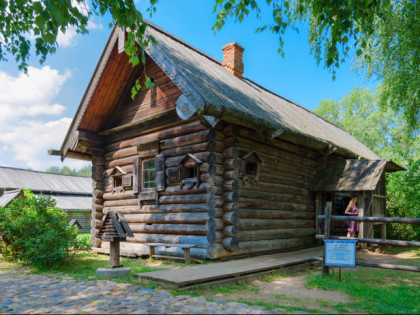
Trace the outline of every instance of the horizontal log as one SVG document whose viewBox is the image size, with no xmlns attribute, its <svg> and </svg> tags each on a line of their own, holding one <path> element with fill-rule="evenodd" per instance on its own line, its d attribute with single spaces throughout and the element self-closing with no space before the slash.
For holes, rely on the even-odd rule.
<svg viewBox="0 0 420 315">
<path fill-rule="evenodd" d="M 224 180 L 222 176 L 218 176 L 207 174 L 209 173 L 203 173 L 205 174 L 201 174 L 200 177 L 201 182 L 211 183 L 211 185 L 218 186 L 222 186 L 224 182 Z"/>
<path fill-rule="evenodd" d="M 127 242 L 138 243 L 157 243 L 180 244 L 192 244 L 200 246 L 205 246 L 209 245 L 208 241 L 206 236 L 181 235 L 169 234 L 159 234 L 161 233 L 154 234 L 138 233 L 134 233 L 134 237 L 127 238 Z"/>
<path fill-rule="evenodd" d="M 260 181 L 256 184 L 243 181 L 238 181 L 238 187 L 244 190 L 279 193 L 297 195 L 301 196 L 310 197 L 311 195 L 309 191 L 305 189 L 288 185 L 283 184 L 267 183 Z"/>
<path fill-rule="evenodd" d="M 211 142 L 207 142 L 198 144 L 183 146 L 178 147 L 170 149 L 163 150 L 160 152 L 166 156 L 164 157 L 171 157 L 175 156 L 184 155 L 188 153 L 194 154 L 198 152 L 219 152 L 219 153 L 223 150 L 224 146 L 223 142 L 217 141 L 209 141 Z"/>
<path fill-rule="evenodd" d="M 259 183 L 263 182 L 264 183 L 269 183 L 280 184 L 301 188 L 306 189 L 305 184 L 306 183 L 302 180 L 295 179 L 281 176 L 262 172 L 260 172 L 259 175 Z"/>
<path fill-rule="evenodd" d="M 418 266 L 411 266 L 403 265 L 391 264 L 372 262 L 360 261 L 356 261 L 356 265 L 359 266 L 369 267 L 385 269 L 399 270 L 408 271 L 420 272 L 420 267 Z M 312 259 L 320 261 L 323 261 L 323 257 L 312 257 Z"/>
<path fill-rule="evenodd" d="M 226 180 L 238 180 L 240 178 L 239 171 L 237 170 L 232 170 L 230 171 L 225 171 L 223 175 L 223 178 Z"/>
<path fill-rule="evenodd" d="M 239 221 L 239 230 L 249 230 L 256 229 L 254 230 L 272 228 L 270 229 L 279 228 L 295 228 L 314 227 L 314 220 L 302 220 L 280 219 L 255 219 L 241 218 Z"/>
<path fill-rule="evenodd" d="M 310 245 L 314 243 L 314 237 L 303 237 L 301 238 L 278 239 L 268 240 L 261 240 L 255 241 L 239 242 L 239 252 L 250 252 L 248 253 L 257 252 L 262 252 L 278 250 L 290 248 L 301 248 Z"/>
<path fill-rule="evenodd" d="M 129 214 L 125 215 L 127 222 L 144 223 L 156 223 L 189 224 L 205 224 L 209 218 L 207 213 L 203 212 L 204 213 L 168 213 L 160 214 L 162 213 L 142 214 Z"/>
<path fill-rule="evenodd" d="M 397 223 L 398 223 L 420 224 L 420 218 L 407 218 L 385 217 L 372 217 L 350 216 L 341 216 L 331 215 L 331 220 L 334 221 L 347 221 L 368 222 L 376 222 Z M 325 215 L 318 215 L 319 220 L 325 220 Z"/>
<path fill-rule="evenodd" d="M 245 128 L 240 128 L 236 135 L 232 132 L 222 130 L 226 138 L 229 136 L 237 136 L 239 146 L 252 147 L 253 143 L 259 144 L 262 148 L 266 147 L 275 149 L 291 153 L 300 156 L 304 156 L 311 160 L 314 160 L 318 158 L 318 154 L 314 151 L 307 149 L 295 144 L 278 139 L 271 140 L 268 144 L 264 144 L 260 136 L 253 130 Z M 247 142 L 240 142 L 241 139 L 247 140 Z M 262 152 L 264 150 L 258 150 Z"/>
<path fill-rule="evenodd" d="M 224 142 L 225 144 L 225 148 L 222 153 L 223 156 L 227 159 L 238 159 L 239 157 L 239 152 L 237 148 L 238 147 L 233 147 L 228 145 L 228 143 Z"/>
<path fill-rule="evenodd" d="M 223 214 L 222 219 L 225 224 L 226 225 L 230 225 L 237 226 L 239 222 L 239 216 L 237 212 L 236 211 L 234 212 L 227 212 Z"/>
<path fill-rule="evenodd" d="M 201 184 L 200 188 L 196 189 L 198 188 L 188 189 L 185 185 L 181 190 L 180 185 L 168 186 L 165 189 L 165 191 L 159 192 L 160 196 L 166 196 L 183 195 L 187 195 L 206 194 L 207 192 L 207 183 L 203 183 L 205 184 L 204 188 Z"/>
<path fill-rule="evenodd" d="M 233 158 L 235 159 L 226 159 L 223 163 L 223 167 L 227 170 L 238 170 L 240 168 L 241 164 L 241 159 L 237 158 Z"/>
<path fill-rule="evenodd" d="M 273 201 L 257 199 L 245 198 L 241 196 L 238 203 L 240 208 L 253 208 L 258 209 L 279 210 L 283 210 L 308 211 L 312 211 L 314 205 L 308 205 L 296 203 L 288 202 Z"/>
<path fill-rule="evenodd" d="M 157 139 L 158 138 L 163 140 L 166 139 L 184 135 L 201 131 L 208 129 L 198 121 L 192 122 L 173 127 L 139 136 L 135 136 L 134 132 L 128 136 L 130 139 L 112 143 L 104 148 L 108 151 L 112 151 L 123 148 L 128 147 L 136 143 L 143 142 L 153 139 Z"/>
<path fill-rule="evenodd" d="M 113 167 L 118 166 L 122 167 L 128 165 L 132 165 L 133 162 L 136 157 L 137 159 L 138 154 L 136 152 L 136 154 L 125 158 L 110 160 L 112 161 L 107 161 L 104 165 L 105 168 L 108 169 L 115 168 Z"/>
<path fill-rule="evenodd" d="M 187 203 L 185 204 L 200 203 L 206 203 L 207 198 L 207 194 L 199 194 L 195 195 L 183 195 L 165 196 L 161 196 L 159 199 L 159 203 L 162 204 L 182 204 Z"/>
<path fill-rule="evenodd" d="M 225 225 L 223 229 L 223 234 L 226 236 L 232 237 L 233 236 L 237 236 L 239 231 L 237 225 Z"/>
<path fill-rule="evenodd" d="M 239 243 L 236 237 L 232 236 L 234 237 L 228 237 L 223 239 L 222 244 L 222 245 L 226 250 L 231 251 L 235 251 L 239 250 Z"/>
<path fill-rule="evenodd" d="M 315 228 L 294 228 L 292 229 L 273 229 L 251 230 L 241 230 L 237 233 L 237 237 L 239 242 L 248 241 L 262 240 L 283 239 L 296 238 L 310 236 L 314 237 L 315 233 Z"/>
<path fill-rule="evenodd" d="M 190 235 L 198 235 L 207 236 L 207 229 L 206 225 L 188 224 L 159 224 L 153 223 L 155 224 L 139 223 L 130 223 L 130 227 L 133 233 L 142 233 L 163 234 L 167 234 Z"/>
<path fill-rule="evenodd" d="M 103 213 L 106 214 L 110 211 L 118 212 L 118 211 L 123 213 L 124 214 L 130 214 L 141 213 L 141 211 L 139 205 L 135 205 L 137 206 L 129 206 L 111 207 L 104 207 L 103 209 Z"/>
<path fill-rule="evenodd" d="M 243 189 L 238 189 L 239 197 L 245 196 L 249 198 L 257 199 L 261 199 L 265 201 L 278 201 L 295 203 L 304 204 L 312 204 L 313 200 L 308 197 L 300 195 L 296 195 L 284 193 L 281 193 L 258 191 Z"/>
<path fill-rule="evenodd" d="M 109 152 L 104 155 L 105 162 L 106 161 L 110 161 L 112 160 L 124 158 L 136 155 L 138 151 L 137 147 L 128 147 L 126 148 L 125 148 L 114 151 Z"/>
<path fill-rule="evenodd" d="M 315 166 L 315 161 L 312 166 L 306 164 L 300 163 L 300 156 L 290 155 L 286 156 L 289 158 L 282 157 L 285 155 L 279 156 L 275 156 L 263 153 L 259 153 L 260 158 L 264 161 L 265 164 L 281 167 L 301 172 L 307 174 L 311 176 L 315 175 L 316 171 Z"/>
<path fill-rule="evenodd" d="M 134 206 L 139 206 L 139 200 L 137 199 L 127 199 L 125 200 L 108 200 L 103 203 L 105 207 L 117 207 Z"/>
<path fill-rule="evenodd" d="M 102 226 L 102 222 L 103 223 L 101 219 L 92 219 L 91 222 L 91 226 L 93 226 L 96 228 L 94 229 L 98 229 Z"/>
<path fill-rule="evenodd" d="M 174 148 L 181 146 L 191 145 L 205 142 L 214 141 L 216 137 L 216 131 L 208 129 L 194 133 L 192 133 L 160 141 L 160 145 L 159 146 L 161 150 L 169 149 Z"/>
<path fill-rule="evenodd" d="M 358 241 L 359 242 L 364 243 L 379 244 L 383 245 L 404 246 L 413 246 L 420 247 L 420 242 L 416 241 L 391 240 L 387 239 L 383 239 L 363 238 L 353 238 L 334 236 L 330 236 L 329 239 L 346 240 L 353 239 Z M 325 239 L 324 235 L 316 235 L 315 237 L 318 239 Z"/>
<path fill-rule="evenodd" d="M 106 200 L 119 200 L 132 199 L 137 198 L 137 195 L 131 190 L 127 190 L 127 191 L 120 193 L 116 193 L 108 192 L 104 194 L 103 195 L 103 199 Z"/>
<path fill-rule="evenodd" d="M 297 212 L 293 211 L 271 210 L 249 209 L 245 209 L 241 208 L 239 214 L 241 218 L 247 218 L 270 219 L 297 219 L 295 220 L 304 219 L 314 219 L 315 216 L 314 212 L 308 211 L 309 212 L 299 211 Z"/>
<path fill-rule="evenodd" d="M 274 175 L 278 175 L 289 178 L 300 180 L 306 180 L 311 177 L 310 175 L 300 172 L 289 169 L 290 168 L 276 166 L 264 163 L 260 164 L 260 172 L 268 173 Z"/>
</svg>

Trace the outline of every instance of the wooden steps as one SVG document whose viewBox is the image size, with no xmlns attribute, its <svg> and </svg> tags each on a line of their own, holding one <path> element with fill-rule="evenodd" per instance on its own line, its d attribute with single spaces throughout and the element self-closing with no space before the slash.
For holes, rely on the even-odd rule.
<svg viewBox="0 0 420 315">
<path fill-rule="evenodd" d="M 322 247 L 311 248 L 289 252 L 266 255 L 226 262 L 182 268 L 174 270 L 169 270 L 135 274 L 135 278 L 140 281 L 151 281 L 159 284 L 165 287 L 174 286 L 181 288 L 188 288 L 198 284 L 203 285 L 211 285 L 240 280 L 248 277 L 288 268 L 302 266 L 308 267 L 316 261 L 312 257 L 322 255 Z"/>
</svg>

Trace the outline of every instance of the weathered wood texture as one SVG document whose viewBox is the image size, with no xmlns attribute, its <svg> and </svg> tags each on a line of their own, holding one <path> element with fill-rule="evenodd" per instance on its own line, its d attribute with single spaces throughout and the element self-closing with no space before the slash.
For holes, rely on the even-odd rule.
<svg viewBox="0 0 420 315">
<path fill-rule="evenodd" d="M 222 218 L 225 224 L 223 231 L 225 238 L 221 245 L 212 246 L 209 252 L 211 257 L 219 257 L 270 251 L 296 247 L 303 247 L 313 244 L 315 240 L 315 220 L 314 197 L 308 190 L 308 184 L 315 174 L 316 159 L 320 156 L 315 152 L 281 140 L 276 139 L 268 142 L 258 133 L 249 129 L 229 124 L 223 128 L 224 138 L 223 164 L 225 171 L 223 175 L 224 182 L 223 187 L 223 204 L 224 214 Z M 242 158 L 254 151 L 262 161 L 258 166 L 258 178 L 248 175 Z M 237 238 L 232 243 L 232 238 Z"/>
</svg>

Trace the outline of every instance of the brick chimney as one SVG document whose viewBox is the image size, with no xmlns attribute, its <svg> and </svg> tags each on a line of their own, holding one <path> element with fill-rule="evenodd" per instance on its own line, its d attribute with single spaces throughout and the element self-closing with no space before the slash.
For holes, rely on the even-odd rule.
<svg viewBox="0 0 420 315">
<path fill-rule="evenodd" d="M 244 71 L 243 56 L 244 48 L 235 42 L 232 42 L 222 47 L 223 53 L 223 60 L 222 64 L 224 68 L 225 68 L 241 80 Z"/>
</svg>

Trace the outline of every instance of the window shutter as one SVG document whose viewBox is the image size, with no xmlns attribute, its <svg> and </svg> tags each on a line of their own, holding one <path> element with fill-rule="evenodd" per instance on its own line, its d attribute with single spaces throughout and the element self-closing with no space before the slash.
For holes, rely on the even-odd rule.
<svg viewBox="0 0 420 315">
<path fill-rule="evenodd" d="M 122 186 L 124 187 L 128 187 L 132 186 L 132 175 L 130 174 L 125 174 L 127 175 L 123 175 L 122 180 Z"/>
<path fill-rule="evenodd" d="M 157 154 L 155 158 L 156 175 L 155 179 L 156 183 L 156 191 L 164 191 L 165 189 L 165 174 L 164 159 L 164 155 L 162 154 Z"/>
<path fill-rule="evenodd" d="M 139 174 L 140 173 L 139 166 L 139 159 L 138 157 L 134 159 L 133 164 L 133 192 L 138 194 L 139 190 L 140 179 Z"/>
</svg>

